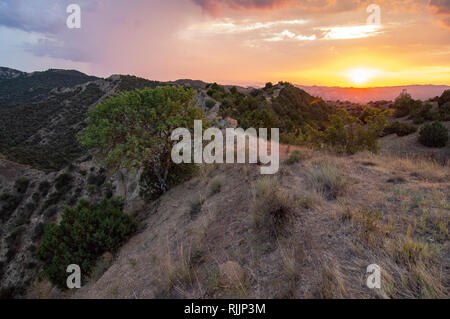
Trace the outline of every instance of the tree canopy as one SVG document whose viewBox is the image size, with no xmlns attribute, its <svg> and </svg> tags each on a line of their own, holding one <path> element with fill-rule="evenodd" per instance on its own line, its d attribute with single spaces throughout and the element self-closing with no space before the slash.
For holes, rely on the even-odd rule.
<svg viewBox="0 0 450 319">
<path fill-rule="evenodd" d="M 94 149 L 94 154 L 102 161 L 104 165 L 114 170 L 122 168 L 134 169 L 143 167 L 145 174 L 149 174 L 158 182 L 153 186 L 151 191 L 158 195 L 168 190 L 175 181 L 172 174 L 180 174 L 180 169 L 171 159 L 172 146 L 177 142 L 171 140 L 172 131 L 179 127 L 188 128 L 192 133 L 195 119 L 205 120 L 200 109 L 195 106 L 195 91 L 190 88 L 184 88 L 180 86 L 166 86 L 121 93 L 106 100 L 88 113 L 87 127 L 80 137 L 81 144 Z"/>
</svg>

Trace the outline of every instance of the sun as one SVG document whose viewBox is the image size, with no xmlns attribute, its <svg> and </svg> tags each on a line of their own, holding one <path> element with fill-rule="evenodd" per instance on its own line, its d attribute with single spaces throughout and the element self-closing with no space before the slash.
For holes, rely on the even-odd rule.
<svg viewBox="0 0 450 319">
<path fill-rule="evenodd" d="M 347 78 L 348 77 L 350 81 L 356 85 L 363 85 L 369 82 L 378 72 L 379 71 L 371 69 L 363 68 L 359 68 L 355 69 L 352 69 L 347 72 L 346 73 Z"/>
</svg>

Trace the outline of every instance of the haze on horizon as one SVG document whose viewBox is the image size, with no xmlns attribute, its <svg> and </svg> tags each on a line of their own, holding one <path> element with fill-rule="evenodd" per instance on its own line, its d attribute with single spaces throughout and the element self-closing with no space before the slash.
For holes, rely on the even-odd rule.
<svg viewBox="0 0 450 319">
<path fill-rule="evenodd" d="M 276 82 L 281 80 L 304 85 L 355 87 L 369 87 L 420 84 L 450 85 L 450 0 L 407 0 L 403 1 L 325 0 L 174 0 L 159 1 L 136 0 L 131 3 L 118 0 L 62 0 L 57 2 L 50 0 L 0 0 L 0 65 L 26 71 L 44 70 L 50 68 L 76 69 L 92 75 L 130 74 L 163 81 L 187 78 L 227 84 L 254 85 L 269 81 Z M 78 3 L 82 10 L 82 29 L 68 29 L 66 8 L 69 3 Z M 367 6 L 373 3 L 381 7 L 381 26 L 367 25 Z"/>
</svg>

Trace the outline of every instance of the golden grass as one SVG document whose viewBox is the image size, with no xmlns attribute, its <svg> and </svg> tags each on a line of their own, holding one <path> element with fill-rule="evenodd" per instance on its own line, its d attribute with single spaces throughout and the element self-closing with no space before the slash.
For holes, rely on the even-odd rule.
<svg viewBox="0 0 450 319">
<path fill-rule="evenodd" d="M 336 165 L 328 161 L 324 161 L 322 162 L 314 163 L 313 166 L 308 169 L 308 180 L 310 185 L 317 193 L 321 194 L 324 198 L 329 199 L 335 199 L 339 196 L 344 194 L 346 189 L 347 183 L 346 179 L 342 176 L 339 170 Z"/>
<path fill-rule="evenodd" d="M 251 206 L 251 210 L 253 214 L 256 227 L 263 230 L 268 231 L 270 235 L 281 235 L 286 231 L 286 227 L 291 219 L 293 214 L 293 203 L 289 196 L 288 192 L 280 187 L 276 178 L 272 177 L 261 177 L 253 184 L 254 190 L 254 194 Z"/>
<path fill-rule="evenodd" d="M 411 173 L 417 176 L 417 177 L 427 181 L 448 181 L 450 178 L 450 167 L 449 163 L 442 164 L 434 160 L 420 157 L 404 157 L 392 155 L 380 155 L 378 158 L 383 161 L 385 165 L 395 170 L 413 172 Z"/>
</svg>

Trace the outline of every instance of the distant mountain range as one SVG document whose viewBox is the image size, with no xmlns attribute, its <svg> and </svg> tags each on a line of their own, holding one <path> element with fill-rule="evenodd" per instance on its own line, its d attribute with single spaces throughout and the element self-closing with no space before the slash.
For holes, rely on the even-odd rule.
<svg viewBox="0 0 450 319">
<path fill-rule="evenodd" d="M 367 103 L 371 101 L 389 100 L 393 100 L 405 89 L 414 99 L 427 100 L 441 95 L 446 90 L 450 89 L 450 86 L 442 85 L 416 85 L 400 86 L 384 87 L 362 88 L 327 87 L 325 86 L 311 86 L 295 85 L 299 88 L 314 96 L 318 96 L 328 101 L 349 101 L 359 103 Z"/>
</svg>

